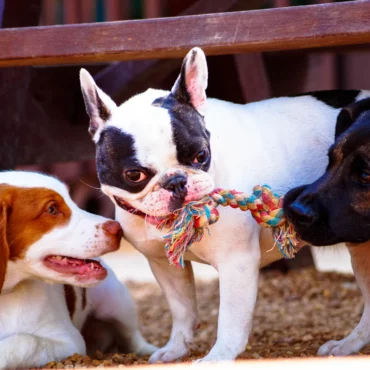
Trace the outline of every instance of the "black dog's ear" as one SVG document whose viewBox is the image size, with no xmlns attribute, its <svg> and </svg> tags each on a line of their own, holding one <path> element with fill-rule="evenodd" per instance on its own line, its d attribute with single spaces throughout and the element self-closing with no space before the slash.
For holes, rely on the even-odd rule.
<svg viewBox="0 0 370 370">
<path fill-rule="evenodd" d="M 87 114 L 89 115 L 90 119 L 90 124 L 89 131 L 93 138 L 94 139 L 96 132 L 104 127 L 107 121 L 111 116 L 113 110 L 117 107 L 113 100 L 99 88 L 96 84 L 94 80 L 87 70 L 81 68 L 80 73 L 80 81 Z"/>
<path fill-rule="evenodd" d="M 343 108 L 340 112 L 337 118 L 336 126 L 335 131 L 335 140 L 348 129 L 356 120 L 361 113 L 367 110 L 370 110 L 370 97 L 362 100 L 355 102 Z"/>
</svg>

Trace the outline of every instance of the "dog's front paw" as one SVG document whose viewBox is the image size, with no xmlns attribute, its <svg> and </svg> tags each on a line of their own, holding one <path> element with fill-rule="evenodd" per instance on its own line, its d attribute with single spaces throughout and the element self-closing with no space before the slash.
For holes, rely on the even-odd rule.
<svg viewBox="0 0 370 370">
<path fill-rule="evenodd" d="M 160 349 L 153 353 L 151 357 L 149 359 L 149 363 L 164 362 L 170 362 L 178 359 L 184 356 L 184 355 L 188 354 L 189 350 L 185 343 L 181 344 L 177 343 L 172 343 L 170 342 L 164 347 Z"/>
<path fill-rule="evenodd" d="M 219 356 L 210 356 L 208 355 L 203 358 L 193 361 L 192 365 L 193 364 L 196 365 L 198 364 L 207 363 L 218 362 L 216 363 L 223 362 L 233 362 L 233 360 L 228 360 L 223 358 Z"/>
<path fill-rule="evenodd" d="M 237 354 L 236 354 L 228 348 L 217 343 L 215 345 L 207 355 L 203 358 L 197 360 L 193 362 L 193 364 L 197 364 L 205 362 L 232 362 L 237 356 Z"/>
<path fill-rule="evenodd" d="M 317 354 L 320 356 L 346 356 L 353 353 L 358 352 L 362 347 L 361 343 L 358 342 L 360 341 L 353 341 L 347 340 L 347 338 L 342 339 L 344 340 L 337 341 L 333 340 L 329 341 L 320 347 Z"/>
</svg>

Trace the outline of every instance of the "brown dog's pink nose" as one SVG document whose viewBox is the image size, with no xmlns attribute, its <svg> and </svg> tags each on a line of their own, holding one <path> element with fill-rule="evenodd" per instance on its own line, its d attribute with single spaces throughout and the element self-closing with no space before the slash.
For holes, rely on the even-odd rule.
<svg viewBox="0 0 370 370">
<path fill-rule="evenodd" d="M 123 236 L 123 232 L 121 227 L 119 223 L 115 221 L 109 220 L 110 221 L 106 221 L 102 226 L 103 230 L 119 239 Z"/>
</svg>

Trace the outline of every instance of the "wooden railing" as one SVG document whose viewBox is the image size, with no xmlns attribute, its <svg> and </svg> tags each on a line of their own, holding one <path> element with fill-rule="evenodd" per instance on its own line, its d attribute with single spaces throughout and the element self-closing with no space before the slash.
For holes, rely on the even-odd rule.
<svg viewBox="0 0 370 370">
<path fill-rule="evenodd" d="M 200 45 L 208 55 L 263 51 L 316 48 L 350 45 L 370 44 L 370 1 L 361 1 L 249 11 L 142 20 L 71 25 L 0 30 L 0 66 L 50 65 L 162 58 L 180 58 L 192 47 Z"/>
</svg>

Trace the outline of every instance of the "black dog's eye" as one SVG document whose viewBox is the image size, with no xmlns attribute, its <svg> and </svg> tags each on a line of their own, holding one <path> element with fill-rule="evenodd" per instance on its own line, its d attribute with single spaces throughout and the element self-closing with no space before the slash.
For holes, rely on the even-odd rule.
<svg viewBox="0 0 370 370">
<path fill-rule="evenodd" d="M 125 175 L 128 180 L 132 182 L 137 183 L 144 181 L 146 178 L 147 180 L 147 176 L 143 171 L 137 170 L 130 170 L 125 172 Z"/>
<path fill-rule="evenodd" d="M 59 211 L 56 205 L 57 204 L 52 203 L 54 204 L 52 204 L 47 208 L 46 213 L 50 214 L 51 215 L 55 215 L 59 213 Z"/>
<path fill-rule="evenodd" d="M 206 162 L 208 158 L 209 155 L 207 150 L 203 150 L 199 152 L 198 152 L 193 160 L 193 163 L 196 164 L 202 164 Z"/>
<path fill-rule="evenodd" d="M 366 172 L 362 172 L 360 175 L 360 178 L 363 183 L 370 184 L 370 173 Z"/>
</svg>

